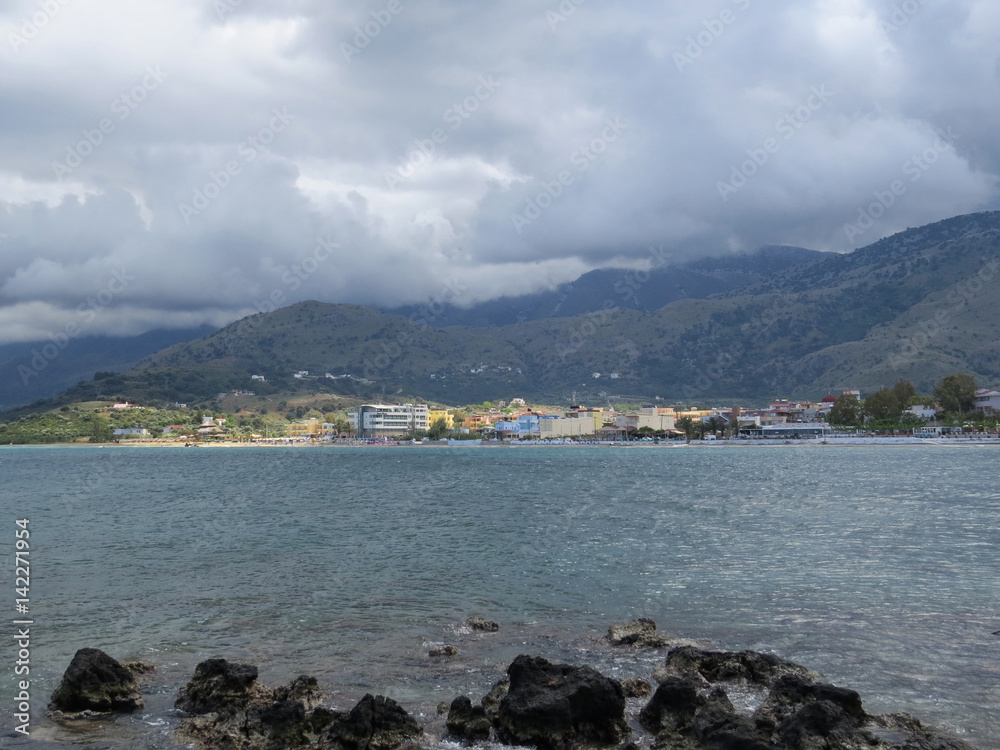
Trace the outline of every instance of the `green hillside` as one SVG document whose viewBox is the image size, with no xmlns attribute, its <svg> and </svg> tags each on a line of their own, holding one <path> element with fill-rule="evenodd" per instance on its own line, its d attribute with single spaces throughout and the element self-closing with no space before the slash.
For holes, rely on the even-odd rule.
<svg viewBox="0 0 1000 750">
<path fill-rule="evenodd" d="M 695 402 L 727 398 L 757 403 L 777 396 L 814 399 L 850 386 L 870 391 L 907 377 L 925 392 L 948 372 L 972 372 L 980 383 L 1000 385 L 1000 291 L 1000 211 L 960 217 L 904 232 L 847 255 L 822 254 L 817 260 L 787 266 L 745 288 L 704 299 L 679 299 L 651 312 L 606 305 L 576 317 L 549 317 L 506 326 L 433 328 L 410 323 L 406 318 L 365 307 L 308 302 L 241 320 L 203 339 L 175 345 L 142 360 L 127 374 L 105 374 L 62 395 L 63 400 L 89 400 L 103 396 L 203 404 L 232 389 L 253 390 L 259 395 L 326 393 L 365 398 L 411 394 L 445 403 L 466 403 L 517 396 L 554 403 L 607 400 L 608 396 Z"/>
</svg>

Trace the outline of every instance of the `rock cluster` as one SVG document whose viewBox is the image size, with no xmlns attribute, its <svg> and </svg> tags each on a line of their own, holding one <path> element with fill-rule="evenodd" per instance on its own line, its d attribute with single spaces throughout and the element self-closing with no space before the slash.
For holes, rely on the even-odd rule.
<svg viewBox="0 0 1000 750">
<path fill-rule="evenodd" d="M 658 684 L 654 692 L 646 679 L 613 680 L 590 667 L 554 663 L 538 656 L 520 655 L 508 666 L 507 675 L 476 703 L 464 695 L 443 706 L 449 738 L 468 743 L 498 742 L 547 750 L 567 750 L 581 746 L 634 748 L 639 740 L 623 744 L 632 731 L 626 719 L 627 698 L 638 713 L 638 726 L 651 734 L 641 744 L 657 750 L 974 750 L 970 745 L 921 723 L 907 714 L 868 715 L 857 692 L 825 683 L 806 668 L 773 655 L 753 651 L 727 652 L 681 646 L 671 649 L 653 676 Z M 200 662 L 190 682 L 180 689 L 175 705 L 184 715 L 177 739 L 198 748 L 220 750 L 414 750 L 424 733 L 419 723 L 390 697 L 366 695 L 348 712 L 327 709 L 315 678 L 302 676 L 276 689 L 259 684 L 257 667 L 216 658 Z M 133 675 L 151 669 L 139 663 L 124 666 L 100 650 L 80 649 L 52 697 L 52 707 L 75 717 L 132 711 L 144 705 Z M 653 621 L 641 620 L 609 629 L 609 640 L 619 645 L 651 645 L 657 637 Z M 740 709 L 729 699 L 738 689 Z"/>
<path fill-rule="evenodd" d="M 382 696 L 365 695 L 350 712 L 333 711 L 319 705 L 322 698 L 315 678 L 301 675 L 288 685 L 273 689 L 257 684 L 257 668 L 251 665 L 230 663 L 224 659 L 211 659 L 198 664 L 193 679 L 180 692 L 175 707 L 191 715 L 180 731 L 184 738 L 202 747 L 223 750 L 283 750 L 287 748 L 312 748 L 316 750 L 394 750 L 422 733 L 422 729 L 412 717 L 393 700 Z"/>
</svg>

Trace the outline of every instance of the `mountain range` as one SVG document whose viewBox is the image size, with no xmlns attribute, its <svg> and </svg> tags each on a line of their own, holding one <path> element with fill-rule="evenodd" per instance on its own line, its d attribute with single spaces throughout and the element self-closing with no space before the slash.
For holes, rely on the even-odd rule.
<svg viewBox="0 0 1000 750">
<path fill-rule="evenodd" d="M 926 393 L 947 373 L 968 372 L 987 385 L 1000 383 L 1000 218 L 999 211 L 957 217 L 900 233 L 848 254 L 821 253 L 800 248 L 778 247 L 679 264 L 653 255 L 650 269 L 594 271 L 551 292 L 492 301 L 467 309 L 446 305 L 428 305 L 390 310 L 310 301 L 240 320 L 198 340 L 183 341 L 144 357 L 127 372 L 80 384 L 62 397 L 83 399 L 112 394 L 170 401 L 201 402 L 227 390 L 253 388 L 260 393 L 330 392 L 367 398 L 405 394 L 455 404 L 519 396 L 540 401 L 600 403 L 613 398 L 694 402 L 727 399 L 755 403 L 779 396 L 817 399 L 845 388 L 878 389 L 905 377 Z"/>
</svg>

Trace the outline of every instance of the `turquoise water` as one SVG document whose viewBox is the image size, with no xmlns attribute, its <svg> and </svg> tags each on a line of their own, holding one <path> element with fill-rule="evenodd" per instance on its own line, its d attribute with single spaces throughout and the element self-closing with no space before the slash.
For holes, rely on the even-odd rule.
<svg viewBox="0 0 1000 750">
<path fill-rule="evenodd" d="M 528 652 L 597 666 L 618 676 L 649 676 L 658 654 L 617 656 L 600 640 L 608 625 L 643 615 L 654 618 L 662 631 L 726 648 L 775 651 L 861 693 L 869 712 L 908 711 L 987 750 L 1000 748 L 1000 602 L 1000 494 L 997 490 L 998 449 L 989 446 L 707 447 L 690 448 L 527 447 L 523 448 L 271 448 L 172 450 L 92 447 L 0 449 L 0 540 L 9 561 L 17 517 L 31 519 L 34 723 L 40 739 L 57 743 L 94 741 L 44 724 L 44 705 L 77 648 L 94 645 L 122 660 L 140 658 L 158 666 L 145 712 L 109 732 L 117 744 L 138 747 L 169 747 L 170 703 L 199 660 L 216 655 L 256 662 L 266 683 L 279 684 L 301 673 L 314 674 L 342 707 L 370 691 L 393 696 L 413 712 L 431 716 L 438 701 L 485 692 L 517 652 Z M 13 646 L 6 647 L 0 682 L 0 721 L 11 726 Z M 496 636 L 470 633 L 460 626 L 469 615 L 487 616 L 503 626 Z M 460 656 L 444 663 L 427 659 L 429 644 L 458 644 Z M 0 601 L 13 613 L 12 570 Z"/>
</svg>

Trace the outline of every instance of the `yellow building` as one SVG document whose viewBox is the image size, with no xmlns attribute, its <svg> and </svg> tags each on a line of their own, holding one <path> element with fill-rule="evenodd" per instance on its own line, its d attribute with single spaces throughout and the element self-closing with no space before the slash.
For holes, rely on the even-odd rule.
<svg viewBox="0 0 1000 750">
<path fill-rule="evenodd" d="M 322 425 L 321 420 L 313 418 L 292 423 L 286 426 L 286 435 L 289 437 L 315 437 L 321 435 Z"/>
<path fill-rule="evenodd" d="M 443 419 L 448 430 L 454 429 L 454 417 L 450 410 L 430 410 L 428 416 L 428 422 L 432 427 L 436 421 Z"/>
</svg>

